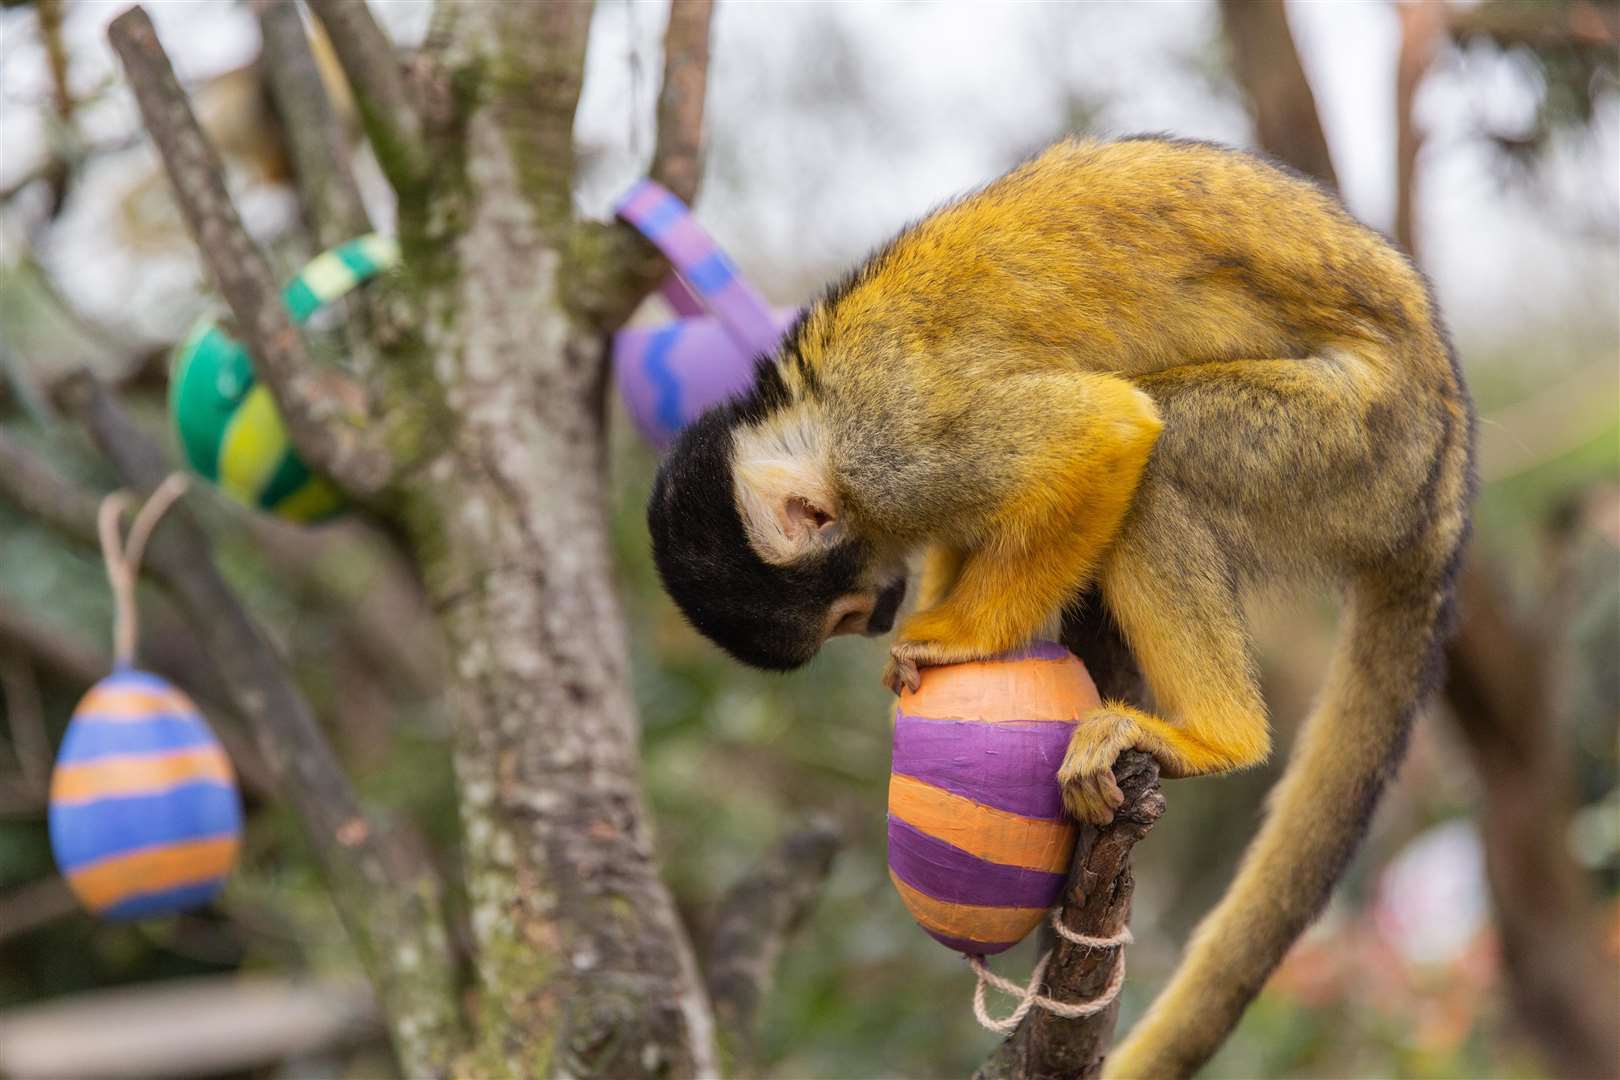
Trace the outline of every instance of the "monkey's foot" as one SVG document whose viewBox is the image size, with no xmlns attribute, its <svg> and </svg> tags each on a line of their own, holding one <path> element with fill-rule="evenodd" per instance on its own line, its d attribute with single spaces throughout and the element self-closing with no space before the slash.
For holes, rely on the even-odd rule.
<svg viewBox="0 0 1620 1080">
<path fill-rule="evenodd" d="M 1141 733 L 1133 717 L 1123 712 L 1104 706 L 1087 714 L 1076 727 L 1058 772 L 1066 809 L 1074 818 L 1099 826 L 1110 824 L 1125 799 L 1113 775 L 1113 764 L 1123 750 L 1140 745 Z"/>
</svg>

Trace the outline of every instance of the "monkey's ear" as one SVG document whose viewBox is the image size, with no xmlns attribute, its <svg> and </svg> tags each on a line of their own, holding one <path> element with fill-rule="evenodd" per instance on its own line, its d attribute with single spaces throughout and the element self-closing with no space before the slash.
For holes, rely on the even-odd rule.
<svg viewBox="0 0 1620 1080">
<path fill-rule="evenodd" d="M 752 546 L 766 562 L 783 565 L 843 537 L 842 506 L 818 463 L 808 458 L 738 461 L 734 473 L 737 507 Z"/>
</svg>

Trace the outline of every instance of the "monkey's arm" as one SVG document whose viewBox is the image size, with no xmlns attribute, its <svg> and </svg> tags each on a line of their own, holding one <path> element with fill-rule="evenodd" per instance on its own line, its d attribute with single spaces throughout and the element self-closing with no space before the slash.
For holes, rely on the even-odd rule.
<svg viewBox="0 0 1620 1080">
<path fill-rule="evenodd" d="M 962 549 L 952 544 L 937 543 L 927 548 L 919 581 L 917 610 L 921 611 L 938 605 L 954 587 L 960 572 L 964 557 Z"/>
<path fill-rule="evenodd" d="M 1018 477 L 976 524 L 973 547 L 964 550 L 954 586 L 938 603 L 911 616 L 900 630 L 884 680 L 893 689 L 916 685 L 918 665 L 944 664 L 988 656 L 1024 644 L 1092 579 L 1117 534 L 1161 426 L 1153 400 L 1126 381 L 1113 375 L 1064 371 L 1018 375 L 999 384 L 985 403 L 985 422 L 1015 434 L 1016 445 L 1005 446 Z"/>
<path fill-rule="evenodd" d="M 1167 369 L 1139 380 L 1159 404 L 1169 425 L 1132 510 L 1130 525 L 1110 553 L 1100 576 L 1101 591 L 1155 696 L 1159 715 L 1112 703 L 1079 725 L 1059 774 L 1071 813 L 1098 824 L 1110 820 L 1119 796 L 1110 769 L 1120 750 L 1133 746 L 1155 755 L 1165 776 L 1189 776 L 1244 767 L 1265 759 L 1270 743 L 1264 704 L 1254 678 L 1246 627 L 1235 590 L 1234 550 L 1260 551 L 1327 530 L 1346 538 L 1383 526 L 1392 514 L 1370 515 L 1367 506 L 1401 506 L 1400 496 L 1380 489 L 1415 482 L 1401 476 L 1398 457 L 1376 465 L 1370 457 L 1365 412 L 1377 382 L 1345 359 L 1306 358 L 1226 361 Z M 1283 504 L 1303 491 L 1323 493 L 1291 510 L 1296 535 L 1286 539 L 1267 533 Z"/>
</svg>

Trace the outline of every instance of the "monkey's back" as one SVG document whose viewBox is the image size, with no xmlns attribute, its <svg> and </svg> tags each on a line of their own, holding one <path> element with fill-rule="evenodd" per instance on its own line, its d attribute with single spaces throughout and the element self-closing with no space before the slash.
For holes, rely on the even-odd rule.
<svg viewBox="0 0 1620 1080">
<path fill-rule="evenodd" d="M 1408 261 L 1314 184 L 1252 155 L 1214 145 L 1159 138 L 1135 138 L 1110 142 L 1063 141 L 985 187 L 938 210 L 901 233 L 813 308 L 795 343 L 800 356 L 835 381 L 865 382 L 874 367 L 920 362 L 965 379 L 993 379 L 1028 366 L 1074 365 L 1136 376 L 1180 364 L 1247 358 L 1305 356 L 1338 346 L 1390 358 L 1396 383 L 1415 366 L 1437 374 L 1448 367 L 1424 284 Z"/>
</svg>

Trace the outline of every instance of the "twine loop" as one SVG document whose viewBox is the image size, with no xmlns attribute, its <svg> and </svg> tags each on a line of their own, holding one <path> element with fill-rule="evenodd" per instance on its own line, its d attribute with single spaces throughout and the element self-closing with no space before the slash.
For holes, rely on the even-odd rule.
<svg viewBox="0 0 1620 1080">
<path fill-rule="evenodd" d="M 1054 951 L 1049 951 L 1036 963 L 1027 986 L 1021 986 L 990 971 L 981 956 L 969 956 L 968 960 L 977 977 L 973 1000 L 974 1014 L 979 1023 L 988 1030 L 1001 1035 L 1011 1034 L 1032 1008 L 1038 1007 L 1057 1016 L 1070 1019 L 1088 1017 L 1101 1012 L 1114 1002 L 1123 984 L 1125 973 L 1125 955 L 1121 948 L 1108 984 L 1097 997 L 1081 1002 L 1062 1002 L 1038 993 Z M 1094 937 L 1073 931 L 1063 924 L 1055 908 L 1050 915 L 1050 924 L 1060 938 L 1087 949 L 1116 948 L 1129 944 L 1133 939 L 1128 927 L 1109 937 Z M 1007 1018 L 997 1019 L 989 1014 L 986 1004 L 986 985 L 1017 999 L 1019 1004 Z"/>
<path fill-rule="evenodd" d="M 133 665 L 137 635 L 137 618 L 135 593 L 141 559 L 151 534 L 162 517 L 186 489 L 188 482 L 184 473 L 175 472 L 169 475 L 137 510 L 126 540 L 120 540 L 119 519 L 123 512 L 134 504 L 134 496 L 127 490 L 114 491 L 102 500 L 98 513 L 98 530 L 105 566 L 115 603 L 114 664 L 119 667 Z"/>
</svg>

